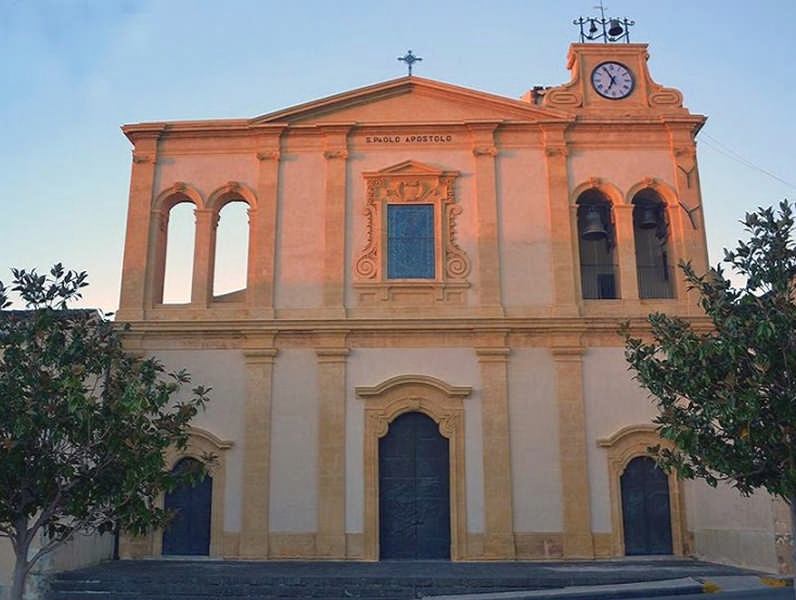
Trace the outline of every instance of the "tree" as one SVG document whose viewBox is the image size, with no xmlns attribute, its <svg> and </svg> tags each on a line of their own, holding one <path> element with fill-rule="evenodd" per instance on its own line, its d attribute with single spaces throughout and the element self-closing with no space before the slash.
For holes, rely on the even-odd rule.
<svg viewBox="0 0 796 600">
<path fill-rule="evenodd" d="M 794 219 L 792 206 L 784 200 L 777 211 L 767 207 L 746 215 L 742 222 L 749 237 L 733 250 L 724 249 L 724 262 L 743 283 L 734 285 L 720 266 L 706 274 L 696 274 L 690 264 L 680 265 L 691 290 L 695 290 L 710 325 L 706 326 L 662 314 L 649 315 L 650 336 L 647 342 L 632 336 L 629 327 L 625 325 L 626 357 L 637 381 L 650 392 L 661 413 L 654 419 L 661 436 L 675 443 L 675 450 L 655 448 L 660 464 L 684 478 L 701 478 L 714 487 L 724 480 L 746 495 L 761 488 L 790 503 L 792 526 L 796 526 L 796 304 L 796 249 L 793 238 Z"/>
<path fill-rule="evenodd" d="M 10 539 L 16 558 L 11 591 L 12 600 L 21 600 L 27 575 L 38 560 L 72 538 L 77 532 L 102 533 L 120 529 L 136 534 L 167 524 L 169 516 L 156 502 L 161 492 L 199 480 L 204 474 L 197 471 L 176 475 L 166 469 L 164 450 L 171 446 L 186 449 L 189 422 L 206 403 L 208 390 L 198 386 L 183 400 L 174 395 L 191 380 L 185 371 L 169 374 L 157 359 L 142 360 L 123 351 L 119 328 L 97 311 L 68 309 L 87 284 L 85 272 L 66 271 L 59 263 L 46 275 L 14 268 L 11 291 L 0 281 L 0 536 Z M 17 292 L 27 310 L 10 310 L 9 291 Z"/>
</svg>

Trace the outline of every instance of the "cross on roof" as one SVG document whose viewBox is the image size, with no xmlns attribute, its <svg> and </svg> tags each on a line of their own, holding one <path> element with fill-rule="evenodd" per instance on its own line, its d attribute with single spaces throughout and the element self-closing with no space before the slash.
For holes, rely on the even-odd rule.
<svg viewBox="0 0 796 600">
<path fill-rule="evenodd" d="M 406 55 L 402 57 L 398 57 L 397 60 L 405 62 L 407 64 L 409 77 L 412 75 L 412 67 L 413 63 L 424 60 L 422 58 L 417 56 L 413 55 L 412 50 L 408 50 Z"/>
</svg>

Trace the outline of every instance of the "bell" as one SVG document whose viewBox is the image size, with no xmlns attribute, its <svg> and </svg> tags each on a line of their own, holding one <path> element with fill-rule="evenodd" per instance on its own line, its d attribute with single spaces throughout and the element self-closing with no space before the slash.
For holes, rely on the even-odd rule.
<svg viewBox="0 0 796 600">
<path fill-rule="evenodd" d="M 610 25 L 608 30 L 608 34 L 613 37 L 616 37 L 622 34 L 624 30 L 619 20 L 617 19 L 610 19 Z"/>
<path fill-rule="evenodd" d="M 650 205 L 643 205 L 638 207 L 639 212 L 638 219 L 638 226 L 642 229 L 651 229 L 659 226 L 658 210 L 657 207 Z"/>
<path fill-rule="evenodd" d="M 597 207 L 589 206 L 586 210 L 583 220 L 584 224 L 583 229 L 581 234 L 584 239 L 590 241 L 604 239 L 607 237 L 608 233 L 604 225 L 600 211 Z"/>
<path fill-rule="evenodd" d="M 598 30 L 594 20 L 590 18 L 590 25 L 589 32 L 591 35 L 595 34 Z"/>
</svg>

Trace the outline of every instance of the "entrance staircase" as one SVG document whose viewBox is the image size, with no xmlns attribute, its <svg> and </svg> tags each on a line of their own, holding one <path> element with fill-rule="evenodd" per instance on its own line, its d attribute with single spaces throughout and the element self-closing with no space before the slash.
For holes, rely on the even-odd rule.
<svg viewBox="0 0 796 600">
<path fill-rule="evenodd" d="M 456 563 L 444 561 L 384 561 L 376 563 L 352 562 L 249 562 L 202 560 L 169 560 L 114 561 L 93 567 L 57 574 L 51 578 L 47 600 L 286 600 L 291 599 L 358 600 L 410 600 L 426 596 L 558 588 L 568 586 L 637 582 L 711 575 L 732 575 L 746 572 L 735 568 L 670 557 L 650 560 L 570 562 Z"/>
</svg>

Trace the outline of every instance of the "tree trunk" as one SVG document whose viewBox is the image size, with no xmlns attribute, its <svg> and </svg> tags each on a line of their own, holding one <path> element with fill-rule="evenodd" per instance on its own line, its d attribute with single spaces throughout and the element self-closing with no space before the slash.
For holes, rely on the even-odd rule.
<svg viewBox="0 0 796 600">
<path fill-rule="evenodd" d="M 24 554 L 16 553 L 16 559 L 13 573 L 13 577 L 10 595 L 10 600 L 23 600 L 23 596 L 25 589 L 25 585 L 27 574 L 28 574 L 27 553 L 27 545 L 24 550 Z"/>
<path fill-rule="evenodd" d="M 12 584 L 10 592 L 10 600 L 23 600 L 26 579 L 31 566 L 28 560 L 28 556 L 31 542 L 34 536 L 28 532 L 28 520 L 23 517 L 14 523 L 15 532 L 11 539 L 12 544 L 15 555 L 15 561 L 13 573 Z"/>
</svg>

